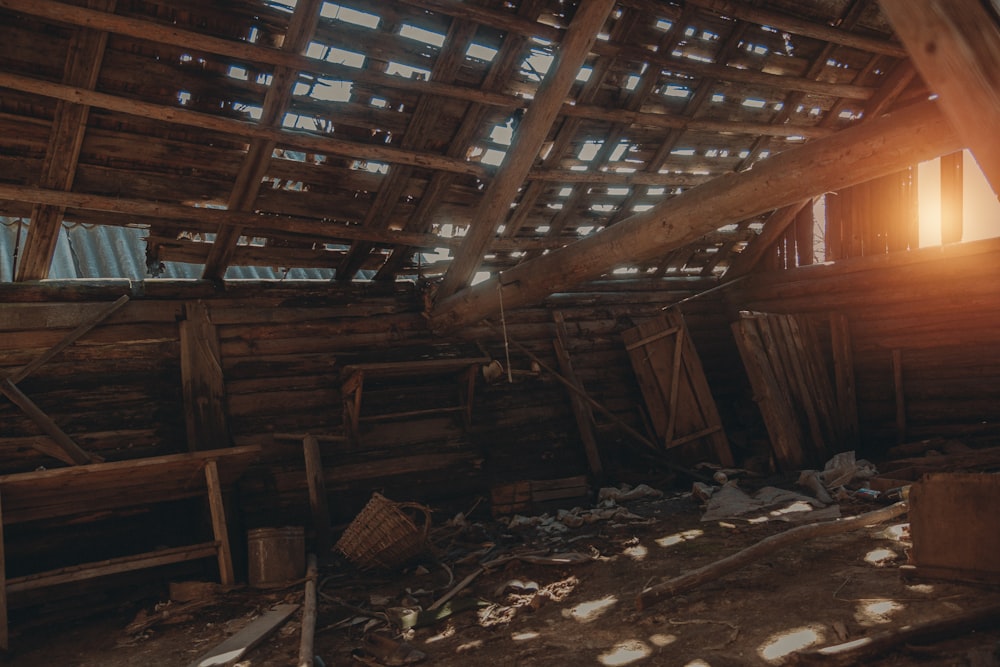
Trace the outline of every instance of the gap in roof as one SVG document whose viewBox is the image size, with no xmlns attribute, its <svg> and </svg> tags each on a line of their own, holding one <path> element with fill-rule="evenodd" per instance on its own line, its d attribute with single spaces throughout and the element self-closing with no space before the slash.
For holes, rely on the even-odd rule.
<svg viewBox="0 0 1000 667">
<path fill-rule="evenodd" d="M 590 161 L 594 159 L 600 149 L 603 145 L 603 141 L 587 141 L 581 148 L 578 154 L 578 159 L 585 161 Z"/>
<path fill-rule="evenodd" d="M 471 43 L 466 52 L 466 56 L 473 59 L 481 60 L 487 62 L 492 62 L 499 50 L 476 43 Z"/>
<path fill-rule="evenodd" d="M 407 78 L 422 80 L 429 80 L 431 72 L 427 69 L 419 68 L 406 65 L 392 61 L 387 64 L 386 71 L 387 74 L 400 76 Z"/>
<path fill-rule="evenodd" d="M 522 73 L 535 76 L 540 80 L 549 70 L 554 60 L 554 56 L 549 54 L 533 51 L 531 55 L 524 60 L 521 69 Z"/>
<path fill-rule="evenodd" d="M 377 28 L 380 22 L 380 17 L 374 14 L 358 10 L 338 4 L 330 2 L 324 2 L 321 9 L 321 16 L 325 18 L 334 19 L 355 25 L 372 29 Z"/>
<path fill-rule="evenodd" d="M 363 68 L 366 58 L 364 54 L 326 45 L 316 42 L 311 42 L 306 51 L 307 57 L 344 65 L 354 68 Z"/>
<path fill-rule="evenodd" d="M 445 41 L 445 35 L 421 28 L 408 24 L 403 24 L 399 32 L 400 36 L 420 42 L 437 48 L 441 48 Z"/>
</svg>

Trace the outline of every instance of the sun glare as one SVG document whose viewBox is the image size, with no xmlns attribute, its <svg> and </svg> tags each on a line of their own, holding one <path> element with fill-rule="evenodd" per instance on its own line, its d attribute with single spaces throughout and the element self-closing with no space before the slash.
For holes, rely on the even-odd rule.
<svg viewBox="0 0 1000 667">
<path fill-rule="evenodd" d="M 1000 205 L 988 182 L 969 151 L 963 153 L 962 205 L 963 209 L 963 232 L 961 241 L 965 242 L 1000 236 Z M 919 243 L 921 247 L 941 245 L 941 159 L 936 159 L 918 164 Z"/>
</svg>

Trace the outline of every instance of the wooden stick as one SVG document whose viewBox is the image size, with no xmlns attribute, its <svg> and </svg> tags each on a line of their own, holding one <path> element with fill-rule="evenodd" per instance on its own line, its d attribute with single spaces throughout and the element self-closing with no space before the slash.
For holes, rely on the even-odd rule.
<svg viewBox="0 0 1000 667">
<path fill-rule="evenodd" d="M 904 501 L 870 512 L 853 517 L 827 522 L 800 526 L 769 537 L 749 547 L 717 561 L 644 590 L 636 598 L 637 608 L 641 611 L 664 599 L 695 588 L 702 584 L 730 573 L 752 562 L 756 561 L 762 556 L 780 549 L 788 545 L 823 536 L 847 532 L 892 519 L 906 513 L 909 505 Z"/>
<path fill-rule="evenodd" d="M 8 378 L 0 378 L 0 393 L 4 394 L 16 405 L 50 437 L 55 441 L 62 452 L 44 450 L 67 463 L 74 464 L 85 464 L 99 462 L 98 458 L 82 449 L 46 414 Z"/>
<path fill-rule="evenodd" d="M 314 642 L 317 612 L 317 594 L 318 560 L 316 554 L 309 554 L 308 559 L 305 588 L 298 661 L 298 667 L 314 667 Z"/>
<path fill-rule="evenodd" d="M 862 659 L 874 657 L 885 653 L 902 644 L 926 644 L 942 639 L 949 639 L 982 628 L 994 627 L 1000 619 L 1000 603 L 966 611 L 957 615 L 907 626 L 836 645 L 791 654 L 783 664 L 788 665 L 859 665 Z"/>
</svg>

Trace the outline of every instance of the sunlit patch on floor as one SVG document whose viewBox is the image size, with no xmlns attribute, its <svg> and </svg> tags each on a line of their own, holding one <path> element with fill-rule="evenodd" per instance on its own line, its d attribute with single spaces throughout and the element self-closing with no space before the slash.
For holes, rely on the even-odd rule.
<svg viewBox="0 0 1000 667">
<path fill-rule="evenodd" d="M 711 667 L 710 663 L 700 658 L 687 662 L 684 667 Z"/>
<path fill-rule="evenodd" d="M 652 649 L 642 641 L 638 640 L 627 640 L 618 643 L 609 651 L 599 656 L 598 659 L 601 664 L 610 667 L 628 665 L 651 655 Z"/>
<path fill-rule="evenodd" d="M 880 624 L 890 622 L 892 614 L 902 609 L 902 605 L 894 601 L 885 599 L 874 599 L 863 602 L 855 613 L 855 618 L 859 623 L 866 624 Z"/>
<path fill-rule="evenodd" d="M 610 595 L 600 599 L 581 603 L 571 608 L 562 610 L 562 615 L 567 618 L 571 618 L 581 623 L 588 623 L 595 620 L 613 607 L 619 601 L 615 595 Z"/>
<path fill-rule="evenodd" d="M 770 662 L 776 661 L 792 653 L 817 644 L 824 640 L 824 633 L 821 628 L 813 627 L 806 627 L 789 630 L 772 636 L 757 650 L 760 656 Z"/>
<path fill-rule="evenodd" d="M 703 535 L 704 531 L 697 529 L 693 529 L 656 539 L 656 544 L 664 548 L 695 539 Z"/>
<path fill-rule="evenodd" d="M 929 594 L 933 593 L 935 589 L 933 585 L 927 584 L 912 584 L 905 587 L 910 591 L 916 593 L 925 594 Z"/>
<path fill-rule="evenodd" d="M 455 627 L 449 624 L 442 631 L 437 634 L 430 637 L 424 641 L 429 644 L 446 639 L 455 635 Z"/>
<path fill-rule="evenodd" d="M 639 561 L 644 560 L 648 553 L 648 549 L 644 546 L 640 545 L 636 545 L 625 548 L 623 552 L 624 555 L 634 560 Z"/>
<path fill-rule="evenodd" d="M 523 631 L 523 632 L 512 633 L 512 640 L 520 642 L 523 641 L 528 641 L 540 637 L 540 633 L 533 631 Z"/>
<path fill-rule="evenodd" d="M 457 647 L 456 650 L 457 653 L 462 653 L 480 649 L 484 644 L 483 640 L 477 639 L 462 644 Z"/>
<path fill-rule="evenodd" d="M 656 647 L 663 647 L 671 644 L 677 641 L 676 635 L 670 634 L 662 634 L 658 633 L 650 636 L 648 641 Z"/>
<path fill-rule="evenodd" d="M 882 567 L 894 561 L 898 558 L 898 554 L 890 549 L 884 548 L 878 548 L 872 550 L 867 553 L 864 559 L 866 562 L 877 567 Z"/>
<path fill-rule="evenodd" d="M 910 523 L 900 523 L 888 527 L 882 532 L 882 536 L 889 540 L 900 541 L 910 542 Z"/>
<path fill-rule="evenodd" d="M 810 512 L 814 510 L 814 507 L 807 502 L 803 501 L 796 501 L 783 508 L 777 509 L 770 512 L 769 515 L 773 517 L 779 517 L 786 514 L 805 512 Z"/>
</svg>

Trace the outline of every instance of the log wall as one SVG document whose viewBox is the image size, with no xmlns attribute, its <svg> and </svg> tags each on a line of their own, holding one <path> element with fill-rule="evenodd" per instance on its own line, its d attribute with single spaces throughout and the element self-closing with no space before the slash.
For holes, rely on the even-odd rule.
<svg viewBox="0 0 1000 667">
<path fill-rule="evenodd" d="M 812 314 L 822 320 L 832 312 L 846 315 L 853 343 L 861 437 L 870 455 L 898 442 L 938 437 L 977 438 L 1000 434 L 1000 351 L 995 343 L 1000 320 L 1000 283 L 997 279 L 1000 262 L 1000 238 L 978 242 L 923 249 L 880 256 L 855 258 L 836 263 L 762 274 L 732 287 L 726 293 L 732 307 L 765 312 Z"/>
<path fill-rule="evenodd" d="M 360 443 L 344 438 L 340 371 L 345 365 L 451 357 L 491 357 L 508 366 L 500 322 L 478 324 L 446 339 L 431 333 L 422 314 L 423 298 L 412 285 L 342 287 L 327 283 L 231 284 L 220 294 L 209 283 L 109 282 L 40 286 L 0 286 L 0 371 L 11 372 L 38 356 L 108 302 L 128 293 L 132 301 L 17 386 L 87 451 L 110 461 L 187 451 L 181 322 L 207 311 L 209 324 L 196 329 L 215 333 L 224 386 L 222 399 L 232 445 L 263 444 L 265 462 L 248 472 L 240 489 L 247 527 L 301 521 L 308 507 L 301 436 L 309 432 L 320 438 L 334 522 L 350 520 L 375 489 L 395 498 L 466 507 L 478 495 L 487 496 L 491 485 L 519 480 L 558 478 L 587 473 L 587 462 L 566 388 L 545 373 L 535 372 L 520 343 L 554 369 L 555 310 L 563 313 L 570 359 L 586 391 L 626 423 L 645 431 L 642 403 L 620 333 L 644 317 L 655 317 L 664 306 L 714 286 L 712 279 L 599 281 L 578 292 L 553 295 L 543 306 L 506 313 L 513 383 L 477 378 L 470 426 L 456 412 L 363 423 Z M 683 311 L 723 414 L 738 414 L 731 405 L 746 398 L 745 381 L 727 326 L 720 293 L 684 304 Z M 449 375 L 366 381 L 362 413 L 368 415 L 457 404 L 461 385 Z M 42 431 L 9 401 L 0 400 L 0 471 L 9 473 L 62 464 L 31 447 Z M 635 445 L 604 416 L 596 415 L 598 439 L 607 472 L 614 477 L 636 462 Z M 726 426 L 743 429 L 737 419 Z"/>
</svg>

